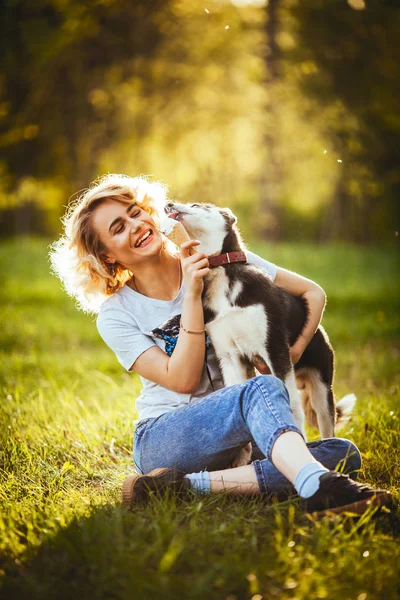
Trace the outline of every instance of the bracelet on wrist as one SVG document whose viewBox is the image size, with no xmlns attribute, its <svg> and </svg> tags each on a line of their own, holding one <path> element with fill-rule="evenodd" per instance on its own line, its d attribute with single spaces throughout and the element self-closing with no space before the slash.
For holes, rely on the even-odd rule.
<svg viewBox="0 0 400 600">
<path fill-rule="evenodd" d="M 190 330 L 183 327 L 182 322 L 180 319 L 180 328 L 187 333 L 192 334 L 201 334 L 205 333 L 205 328 L 201 330 Z"/>
</svg>

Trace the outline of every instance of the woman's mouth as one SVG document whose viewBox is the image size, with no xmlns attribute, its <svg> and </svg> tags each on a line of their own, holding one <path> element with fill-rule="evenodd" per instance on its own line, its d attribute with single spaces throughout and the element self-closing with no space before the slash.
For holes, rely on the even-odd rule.
<svg viewBox="0 0 400 600">
<path fill-rule="evenodd" d="M 150 243 L 154 236 L 153 230 L 149 229 L 135 244 L 135 248 L 142 248 L 150 244 Z"/>
</svg>

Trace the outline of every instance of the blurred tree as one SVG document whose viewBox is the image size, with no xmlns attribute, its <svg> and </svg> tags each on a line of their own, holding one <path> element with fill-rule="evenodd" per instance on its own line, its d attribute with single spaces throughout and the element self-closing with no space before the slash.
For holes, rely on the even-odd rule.
<svg viewBox="0 0 400 600">
<path fill-rule="evenodd" d="M 29 189 L 33 190 L 33 176 L 41 187 L 43 181 L 50 181 L 66 194 L 87 185 L 98 173 L 113 171 L 154 173 L 173 185 L 186 197 L 208 198 L 223 202 L 230 202 L 236 183 L 246 188 L 248 174 L 256 174 L 258 162 L 252 155 L 259 146 L 257 121 L 261 114 L 261 91 L 259 83 L 262 71 L 262 60 L 257 57 L 256 45 L 260 42 L 262 32 L 257 37 L 258 10 L 241 12 L 225 2 L 217 2 L 209 13 L 195 1 L 159 0 L 144 3 L 121 0 L 101 0 L 62 2 L 58 0 L 41 0 L 33 6 L 26 0 L 5 3 L 2 37 L 3 47 L 0 93 L 3 118 L 0 134 L 2 189 L 16 191 L 10 198 L 20 202 L 20 189 L 27 177 L 31 178 Z M 48 202 L 59 203 L 59 194 L 49 196 Z"/>
<path fill-rule="evenodd" d="M 390 0 L 348 0 L 315 0 L 305 3 L 292 3 L 291 13 L 296 22 L 297 48 L 286 57 L 297 70 L 302 93 L 317 98 L 321 115 L 321 126 L 339 162 L 340 168 L 329 208 L 322 223 L 321 231 L 326 238 L 353 239 L 364 242 L 379 238 L 391 238 L 398 226 L 400 182 L 398 150 L 400 130 L 400 10 L 398 4 Z M 308 64 L 308 69 L 297 68 Z"/>
<path fill-rule="evenodd" d="M 33 202 L 47 209 L 44 231 L 56 230 L 59 215 L 69 195 L 103 172 L 149 173 L 171 185 L 172 193 L 184 200 L 205 200 L 228 205 L 236 212 L 246 238 L 260 234 L 266 238 L 322 239 L 341 238 L 362 241 L 391 237 L 399 184 L 396 156 L 400 119 L 398 110 L 399 64 L 397 57 L 400 35 L 399 11 L 391 4 L 369 0 L 366 10 L 355 10 L 364 0 L 309 0 L 306 4 L 293 0 L 211 0 L 205 6 L 197 0 L 36 0 L 5 0 L 2 7 L 0 77 L 0 206 Z M 18 210 L 18 220 L 34 212 Z M 25 232 L 24 223 L 16 228 Z"/>
<path fill-rule="evenodd" d="M 278 36 L 281 30 L 280 17 L 281 0 L 269 0 L 265 8 L 266 13 L 265 24 L 266 39 L 265 48 L 265 84 L 268 91 L 265 108 L 267 115 L 264 139 L 264 163 L 261 174 L 261 191 L 260 214 L 258 219 L 257 230 L 261 236 L 276 240 L 280 239 L 284 236 L 283 223 L 282 180 L 284 176 L 284 167 L 279 155 L 280 139 L 282 135 L 282 129 L 279 124 L 280 111 L 279 102 L 279 83 L 282 76 L 280 61 L 280 49 L 278 43 Z"/>
<path fill-rule="evenodd" d="M 28 0 L 9 1 L 3 2 L 0 38 L 2 42 L 1 53 L 1 105 L 3 112 L 1 143 L 3 168 L 9 175 L 10 185 L 26 174 L 45 178 L 54 177 L 71 179 L 75 188 L 85 185 L 97 165 L 99 152 L 105 143 L 112 144 L 115 139 L 114 120 L 115 109 L 110 91 L 130 75 L 132 60 L 142 58 L 148 60 L 153 56 L 163 36 L 157 18 L 168 7 L 168 0 L 154 0 L 146 2 L 130 0 L 95 0 L 83 1 L 37 0 L 34 4 Z M 146 83 L 146 69 L 139 74 Z"/>
<path fill-rule="evenodd" d="M 207 13 L 197 0 L 176 0 L 171 7 L 175 18 L 165 21 L 163 31 L 167 32 L 154 60 L 148 65 L 150 78 L 153 83 L 153 93 L 144 95 L 141 81 L 134 73 L 124 89 L 115 100 L 120 108 L 117 112 L 120 125 L 120 143 L 117 148 L 106 148 L 102 156 L 101 169 L 154 173 L 171 185 L 173 193 L 188 201 L 211 201 L 221 204 L 229 204 L 237 213 L 244 230 L 248 231 L 258 195 L 259 167 L 261 163 L 260 149 L 263 143 L 265 95 L 261 83 L 265 65 L 258 49 L 263 42 L 263 12 L 256 8 L 248 7 L 239 10 L 226 2 L 212 2 Z M 140 126 L 144 114 L 150 135 L 141 135 Z"/>
</svg>

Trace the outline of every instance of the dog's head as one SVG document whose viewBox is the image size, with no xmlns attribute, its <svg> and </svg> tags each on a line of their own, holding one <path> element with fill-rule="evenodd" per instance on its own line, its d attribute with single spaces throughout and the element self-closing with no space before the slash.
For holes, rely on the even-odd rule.
<svg viewBox="0 0 400 600">
<path fill-rule="evenodd" d="M 201 243 L 198 250 L 209 255 L 219 254 L 223 251 L 226 252 L 235 251 L 242 248 L 238 232 L 235 226 L 237 220 L 235 216 L 229 208 L 220 208 L 212 204 L 205 203 L 185 204 L 174 203 L 170 202 L 164 208 L 166 214 L 182 223 L 191 238 L 199 240 Z"/>
</svg>

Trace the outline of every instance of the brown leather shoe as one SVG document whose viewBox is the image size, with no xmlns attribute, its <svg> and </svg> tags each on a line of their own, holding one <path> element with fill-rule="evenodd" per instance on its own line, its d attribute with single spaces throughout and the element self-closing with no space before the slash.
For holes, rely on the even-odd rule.
<svg viewBox="0 0 400 600">
<path fill-rule="evenodd" d="M 144 475 L 132 475 L 125 479 L 122 488 L 122 503 L 124 507 L 131 509 L 135 503 L 144 503 L 148 502 L 153 494 L 158 497 L 165 495 L 170 491 L 181 495 L 184 492 L 190 489 L 190 481 L 184 478 L 186 474 L 171 468 L 158 468 Z"/>
</svg>

